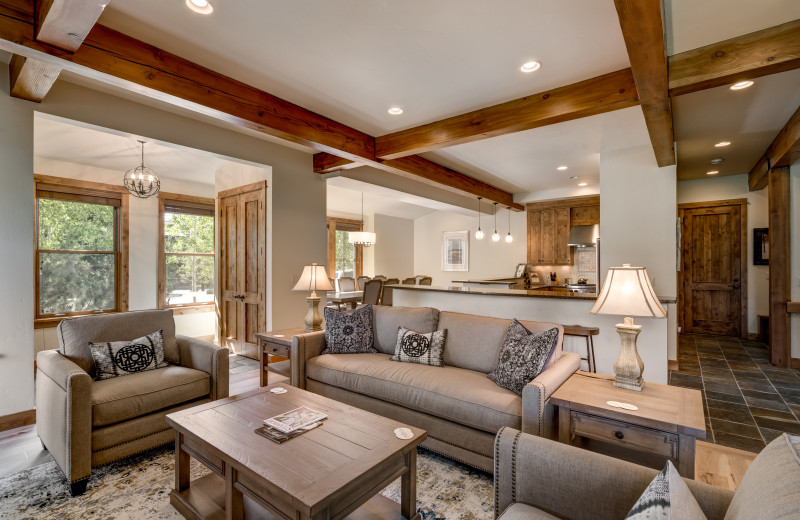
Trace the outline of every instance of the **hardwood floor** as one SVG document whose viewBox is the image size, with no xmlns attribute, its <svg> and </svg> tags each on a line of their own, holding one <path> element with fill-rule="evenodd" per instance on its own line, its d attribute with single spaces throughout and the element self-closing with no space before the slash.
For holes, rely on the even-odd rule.
<svg viewBox="0 0 800 520">
<path fill-rule="evenodd" d="M 706 442 L 698 441 L 696 449 L 695 479 L 713 485 L 729 489 L 736 489 L 748 467 L 756 455 L 750 452 Z M 0 477 L 42 464 L 53 460 L 48 452 L 43 449 L 36 433 L 35 426 L 27 426 L 0 433 Z M 258 387 L 258 362 L 241 356 L 230 356 L 230 395 L 236 395 Z M 270 372 L 269 377 L 270 384 L 287 378 Z"/>
</svg>

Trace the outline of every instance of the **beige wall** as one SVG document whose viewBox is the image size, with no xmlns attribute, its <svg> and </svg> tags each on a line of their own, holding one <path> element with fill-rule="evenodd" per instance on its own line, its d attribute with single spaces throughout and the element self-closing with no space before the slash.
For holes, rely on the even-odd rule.
<svg viewBox="0 0 800 520">
<path fill-rule="evenodd" d="M 400 279 L 415 276 L 414 237 L 414 220 L 395 217 L 379 214 L 373 214 L 374 230 L 376 234 L 376 245 L 365 250 L 373 249 L 373 270 L 376 275 L 381 274 L 388 277 L 395 277 Z"/>
<path fill-rule="evenodd" d="M 314 262 L 325 263 L 325 217 L 326 195 L 325 182 L 313 172 L 311 154 L 248 135 L 195 115 L 185 117 L 176 109 L 142 98 L 142 103 L 134 102 L 130 93 L 123 98 L 62 81 L 58 81 L 44 102 L 36 104 L 9 98 L 7 69 L 0 71 L 0 149 L 4 188 L 0 193 L 0 206 L 3 218 L 0 222 L 0 238 L 5 246 L 0 251 L 3 269 L 0 273 L 0 286 L 5 294 L 0 312 L 0 416 L 31 409 L 33 405 L 33 360 L 34 356 L 32 242 L 33 186 L 33 110 L 209 152 L 226 157 L 272 166 L 272 214 L 274 225 L 272 236 L 272 254 L 267 267 L 271 274 L 272 305 L 269 311 L 273 328 L 300 326 L 306 311 L 305 294 L 292 292 L 292 279 L 302 271 L 302 266 Z"/>
<path fill-rule="evenodd" d="M 747 174 L 738 175 L 679 182 L 677 189 L 677 200 L 678 204 L 719 200 L 744 198 L 748 199 L 747 214 L 747 303 L 748 307 L 747 330 L 751 333 L 756 333 L 758 329 L 757 314 L 769 314 L 769 266 L 753 266 L 753 228 L 768 228 L 768 205 L 767 190 L 753 192 L 749 191 Z"/>
</svg>

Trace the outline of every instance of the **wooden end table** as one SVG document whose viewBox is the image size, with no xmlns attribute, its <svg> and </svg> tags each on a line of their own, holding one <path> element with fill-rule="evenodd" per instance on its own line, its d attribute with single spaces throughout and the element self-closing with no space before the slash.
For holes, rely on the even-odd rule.
<svg viewBox="0 0 800 520">
<path fill-rule="evenodd" d="M 216 519 L 271 518 L 300 520 L 400 518 L 419 520 L 416 505 L 416 448 L 428 436 L 424 431 L 282 383 L 273 385 L 166 415 L 167 423 L 176 430 L 175 460 L 176 478 L 169 502 L 186 518 L 195 520 Z M 255 433 L 265 419 L 301 406 L 306 406 L 329 415 L 320 426 L 282 444 L 278 444 Z M 401 504 L 396 503 L 380 495 L 380 491 L 399 478 L 401 479 Z M 192 457 L 210 469 L 212 473 L 194 480 L 190 479 L 190 461 Z M 393 432 L 398 427 L 410 428 L 414 436 L 407 440 L 398 439 Z M 272 394 L 269 389 L 278 386 L 288 389 L 286 394 Z"/>
<path fill-rule="evenodd" d="M 264 388 L 268 383 L 267 370 L 270 370 L 269 357 L 274 356 L 281 357 L 289 360 L 293 336 L 305 333 L 304 327 L 295 327 L 297 328 L 283 329 L 274 331 L 262 332 L 258 332 L 255 334 L 258 340 L 260 368 L 259 377 L 259 386 Z M 291 379 L 291 375 L 290 364 L 282 363 L 277 367 L 273 367 L 272 371 Z"/>
<path fill-rule="evenodd" d="M 695 441 L 706 437 L 705 422 L 701 392 L 697 390 L 648 382 L 642 392 L 612 387 L 613 377 L 578 371 L 550 396 L 550 403 L 556 407 L 558 416 L 558 441 L 578 446 L 653 467 L 663 466 L 666 458 L 672 460 L 681 475 L 687 478 L 694 478 L 695 455 Z M 608 405 L 608 400 L 635 405 L 638 410 L 629 410 Z"/>
</svg>

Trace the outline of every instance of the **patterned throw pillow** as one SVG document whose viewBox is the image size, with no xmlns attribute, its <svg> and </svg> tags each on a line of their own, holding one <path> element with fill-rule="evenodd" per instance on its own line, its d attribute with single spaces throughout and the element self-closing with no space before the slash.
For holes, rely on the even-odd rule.
<svg viewBox="0 0 800 520">
<path fill-rule="evenodd" d="M 423 364 L 434 366 L 443 366 L 443 353 L 446 340 L 447 329 L 434 331 L 429 333 L 419 333 L 399 326 L 395 353 L 390 360 L 396 361 Z"/>
<path fill-rule="evenodd" d="M 123 341 L 99 343 L 89 343 L 90 350 L 96 365 L 96 380 L 103 380 L 135 373 L 167 367 L 169 363 L 165 361 L 164 350 L 163 331 L 160 330 L 146 336 L 130 341 Z"/>
<path fill-rule="evenodd" d="M 325 326 L 325 336 L 326 346 L 321 354 L 366 353 L 377 353 L 373 345 L 374 341 L 373 330 L 373 310 L 372 305 L 367 305 L 361 308 L 351 311 L 340 311 L 329 307 L 324 308 Z"/>
<path fill-rule="evenodd" d="M 705 515 L 671 461 L 668 461 L 665 467 L 651 482 L 626 516 L 624 520 L 707 520 Z"/>
<path fill-rule="evenodd" d="M 504 337 L 497 368 L 488 374 L 489 378 L 499 386 L 508 389 L 521 396 L 524 387 L 542 372 L 557 342 L 558 336 L 558 328 L 553 328 L 538 334 L 533 334 L 514 318 Z"/>
</svg>

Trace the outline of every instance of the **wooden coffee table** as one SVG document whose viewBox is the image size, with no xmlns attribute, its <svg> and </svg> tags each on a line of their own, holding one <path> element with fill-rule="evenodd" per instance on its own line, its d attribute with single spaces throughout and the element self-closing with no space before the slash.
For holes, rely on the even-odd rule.
<svg viewBox="0 0 800 520">
<path fill-rule="evenodd" d="M 369 517 L 419 519 L 416 508 L 416 448 L 427 436 L 427 432 L 282 383 L 276 384 L 167 415 L 167 421 L 176 431 L 175 489 L 171 492 L 170 503 L 187 519 L 210 519 L 275 518 L 287 520 L 316 519 L 338 520 L 347 517 Z M 327 414 L 327 418 L 321 426 L 282 444 L 277 444 L 253 432 L 262 425 L 262 420 L 304 405 Z M 400 505 L 380 495 L 381 490 L 398 478 L 402 478 Z M 190 481 L 190 456 L 212 470 L 209 475 Z M 397 439 L 393 430 L 400 427 L 409 428 L 415 436 L 408 440 Z M 284 394 L 272 394 L 268 389 L 281 386 L 289 391 Z"/>
</svg>

